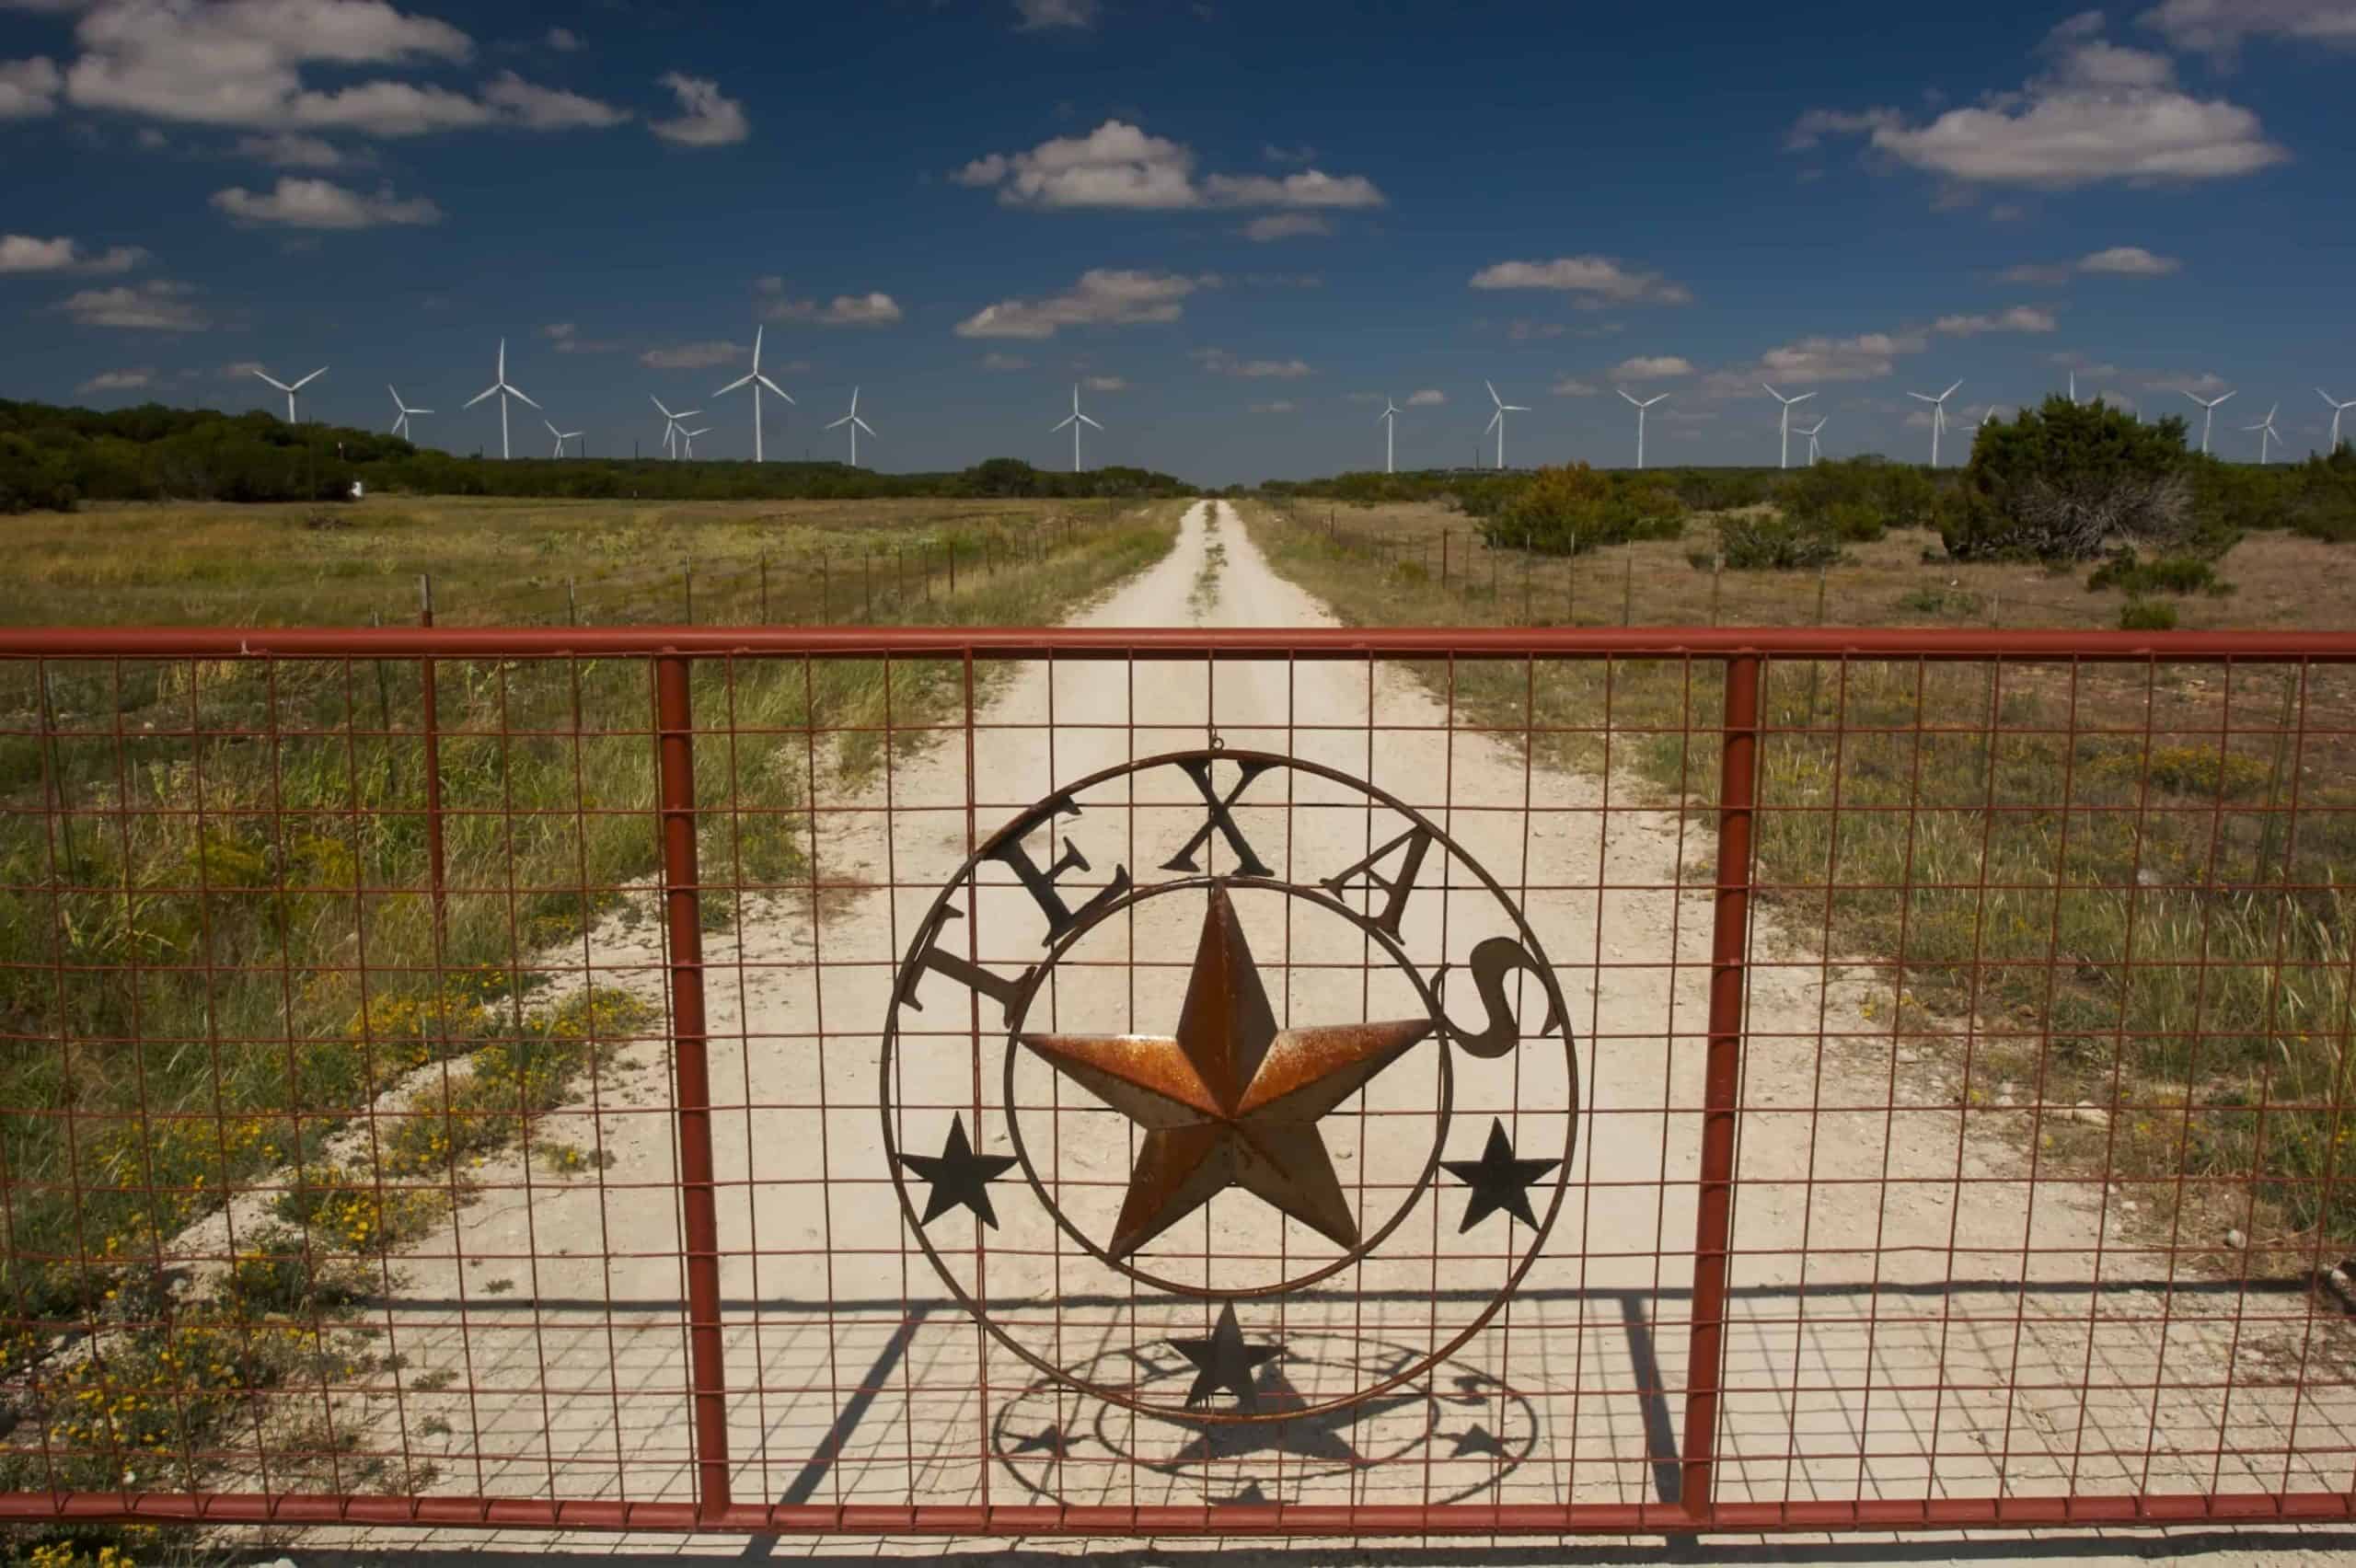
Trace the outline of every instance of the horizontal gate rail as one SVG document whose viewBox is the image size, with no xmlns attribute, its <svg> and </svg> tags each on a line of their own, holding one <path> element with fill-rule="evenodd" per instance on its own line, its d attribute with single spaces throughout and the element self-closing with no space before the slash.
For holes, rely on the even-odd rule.
<svg viewBox="0 0 2356 1568">
<path fill-rule="evenodd" d="M 468 628 L 0 629 L 0 1522 L 962 1535 L 1544 1535 L 2356 1522 L 2356 634 L 1734 628 Z M 1265 1235 L 1189 1219 L 1122 1255 L 1089 1237 L 1144 1190 L 1130 1128 L 1013 1041 L 1154 1037 L 1200 976 L 1194 928 L 1157 926 L 1149 874 L 1200 898 L 1276 897 L 1230 926 L 1282 1030 L 1398 1028 L 1386 1007 L 1427 1007 L 1429 1079 L 1367 1079 L 1327 1125 L 1355 1251 L 1278 1216 Z M 1322 948 L 1302 930 L 1337 914 L 1362 934 Z M 1266 1269 L 1252 1287 L 1213 1286 L 1214 1262 Z M 1480 938 L 1491 894 L 1518 936 Z"/>
</svg>

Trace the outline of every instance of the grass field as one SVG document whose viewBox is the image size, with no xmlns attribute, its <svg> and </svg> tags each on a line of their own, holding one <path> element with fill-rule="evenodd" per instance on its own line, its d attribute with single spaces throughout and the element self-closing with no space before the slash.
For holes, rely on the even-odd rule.
<svg viewBox="0 0 2356 1568">
<path fill-rule="evenodd" d="M 2356 680 L 2339 667 L 1839 663 L 1779 665 L 1766 673 L 1757 874 L 1769 907 L 1831 954 L 1868 958 L 1888 979 L 1889 1050 L 1935 1063 L 1959 1101 L 2092 1109 L 2089 1117 L 2026 1117 L 2021 1135 L 2049 1153 L 2140 1184 L 2138 1212 L 2187 1245 L 2212 1245 L 2230 1229 L 2256 1238 L 2356 1239 L 2356 1197 L 2347 1193 L 2356 1071 L 2356 957 L 2346 884 L 2356 859 Z M 2030 566 L 1926 564 L 1929 534 L 1893 535 L 1825 573 L 1710 572 L 1685 559 L 1715 540 L 1710 528 L 1566 562 L 1467 547 L 1468 521 L 1430 507 L 1343 511 L 1245 505 L 1244 517 L 1275 566 L 1358 624 L 1889 624 L 2114 627 L 2120 598 Z M 1710 806 L 1716 792 L 1722 678 L 1715 663 L 1628 661 L 1538 667 L 1468 662 L 1424 672 L 1470 721 L 1540 727 L 1551 760 L 1611 774 L 1639 798 Z M 2220 565 L 2237 594 L 2186 602 L 2186 626 L 2349 627 L 2356 590 L 2335 547 L 2270 533 L 2245 539 Z"/>
<path fill-rule="evenodd" d="M 630 997 L 546 991 L 535 958 L 572 943 L 660 865 L 645 661 L 438 661 L 435 709 L 447 846 L 446 906 L 437 920 L 428 876 L 420 664 L 416 663 L 14 662 L 0 667 L 0 1182 L 7 1230 L 0 1293 L 17 1323 L 120 1324 L 111 1366 L 59 1374 L 34 1405 L 63 1421 L 109 1412 L 65 1447 L 118 1447 L 156 1482 L 237 1400 L 173 1412 L 119 1380 L 148 1376 L 272 1312 L 312 1320 L 274 1358 L 235 1357 L 237 1388 L 295 1376 L 330 1354 L 319 1326 L 314 1257 L 380 1253 L 422 1219 L 374 1192 L 375 1172 L 333 1168 L 319 1152 L 338 1125 L 418 1066 L 470 1057 L 469 1074 L 385 1147 L 396 1171 L 460 1182 L 467 1159 L 560 1097 L 614 1045 L 653 1026 Z M 774 618 L 815 621 L 829 596 L 839 618 L 899 624 L 1050 623 L 1167 552 L 1183 502 L 1127 509 L 907 504 L 629 508 L 536 503 L 372 503 L 336 513 L 350 527 L 308 530 L 294 509 L 126 509 L 12 522 L 29 571 L 6 610 L 12 621 L 338 623 L 408 617 L 415 571 L 445 584 L 442 618 L 514 620 L 567 572 L 595 585 L 595 619 L 665 619 L 666 564 L 690 547 L 742 569 L 768 548 Z M 763 803 L 700 821 L 708 922 L 733 918 L 732 889 L 809 885 L 803 805 L 814 780 L 860 775 L 892 729 L 920 723 L 961 695 L 954 668 L 933 663 L 699 662 L 694 680 L 699 798 Z M 166 1309 L 157 1250 L 239 1178 L 284 1164 L 304 1177 L 211 1304 Z M 750 620 L 757 580 L 699 567 L 698 618 Z M 20 1371 L 51 1354 L 49 1337 L 20 1327 L 0 1343 L 0 1369 Z M 872 559 L 857 605 L 811 565 Z"/>
<path fill-rule="evenodd" d="M 1101 526 L 1114 513 L 1103 502 L 900 500 L 888 502 L 643 502 L 375 497 L 350 506 L 95 504 L 75 513 L 32 513 L 7 520 L 13 573 L 0 595 L 0 624 L 303 624 L 345 626 L 413 621 L 419 607 L 418 576 L 432 575 L 437 619 L 454 624 L 599 624 L 762 621 L 765 559 L 767 619 L 799 623 L 897 619 L 902 601 L 946 592 L 951 566 L 971 577 L 1081 525 Z"/>
</svg>

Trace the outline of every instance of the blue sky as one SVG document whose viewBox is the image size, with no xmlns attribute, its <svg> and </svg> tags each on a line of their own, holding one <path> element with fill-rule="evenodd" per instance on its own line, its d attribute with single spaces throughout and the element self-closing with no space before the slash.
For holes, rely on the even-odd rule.
<svg viewBox="0 0 2356 1568">
<path fill-rule="evenodd" d="M 707 410 L 698 455 L 750 455 L 751 411 L 741 395 L 713 402 L 765 325 L 764 369 L 800 401 L 768 412 L 768 455 L 842 454 L 836 419 L 860 384 L 871 464 L 934 468 L 1006 454 L 1061 467 L 1072 383 L 1106 429 L 1086 454 L 1218 483 L 1380 465 L 1380 399 L 1398 400 L 1401 467 L 1487 459 L 1488 378 L 1514 403 L 1507 460 L 1628 462 L 1634 415 L 1612 389 L 1672 395 L 1650 415 L 1651 461 L 1773 462 L 1777 409 L 1755 383 L 1814 394 L 1827 454 L 1927 452 L 1917 392 L 1961 379 L 1957 422 L 2058 389 L 2068 374 L 2154 411 L 2196 412 L 2177 389 L 2239 392 L 2218 414 L 2220 451 L 2252 456 L 2267 406 L 2293 455 L 2321 444 L 2329 413 L 2315 388 L 2356 398 L 2354 0 L 2161 0 L 2098 13 L 2052 6 L 1322 4 L 1309 0 L 883 0 L 857 6 L 496 5 L 417 0 L 0 0 L 0 393 L 39 398 L 283 407 L 243 366 L 329 373 L 305 393 L 306 415 L 384 424 L 396 384 L 433 444 L 497 450 L 495 409 L 462 411 L 507 338 L 510 379 L 601 454 L 660 442 L 649 394 Z M 537 415 L 519 408 L 518 453 L 549 450 Z"/>
</svg>

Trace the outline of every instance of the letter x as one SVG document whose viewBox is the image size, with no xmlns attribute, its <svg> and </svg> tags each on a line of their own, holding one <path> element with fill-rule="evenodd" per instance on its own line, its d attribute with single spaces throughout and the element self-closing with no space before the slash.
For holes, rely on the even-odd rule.
<svg viewBox="0 0 2356 1568">
<path fill-rule="evenodd" d="M 1255 778 L 1276 765 L 1269 761 L 1238 761 L 1240 776 L 1232 790 L 1223 798 L 1218 794 L 1212 778 L 1210 756 L 1195 756 L 1179 759 L 1176 764 L 1194 782 L 1208 810 L 1209 819 L 1162 869 L 1195 872 L 1195 853 L 1207 843 L 1213 831 L 1218 831 L 1226 840 L 1238 861 L 1238 874 L 1255 877 L 1272 876 L 1274 870 L 1260 860 L 1242 834 L 1230 813 L 1237 800 Z"/>
</svg>

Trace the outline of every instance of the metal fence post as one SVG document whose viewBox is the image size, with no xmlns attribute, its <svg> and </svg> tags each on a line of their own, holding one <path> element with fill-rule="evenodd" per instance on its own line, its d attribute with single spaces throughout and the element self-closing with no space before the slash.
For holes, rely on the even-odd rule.
<svg viewBox="0 0 2356 1568">
<path fill-rule="evenodd" d="M 429 656 L 421 660 L 422 727 L 425 767 L 425 799 L 430 885 L 439 955 L 442 941 L 446 939 L 445 855 L 439 749 L 436 661 Z M 430 574 L 419 574 L 420 627 L 430 628 L 434 625 L 434 607 Z"/>
<path fill-rule="evenodd" d="M 730 1491 L 715 1183 L 700 917 L 689 660 L 668 652 L 655 659 L 659 806 L 662 833 L 667 944 L 666 983 L 670 1000 L 690 1361 L 689 1374 L 700 1516 L 716 1517 L 729 1506 Z"/>
<path fill-rule="evenodd" d="M 1705 1071 L 1680 1501 L 1697 1519 L 1707 1519 L 1712 1506 L 1724 1353 L 1742 1050 L 1761 660 L 1753 652 L 1730 656 L 1726 673 Z"/>
<path fill-rule="evenodd" d="M 768 624 L 770 617 L 768 567 L 765 548 L 759 553 L 758 570 L 759 584 L 759 608 L 760 619 L 763 624 Z"/>
</svg>

